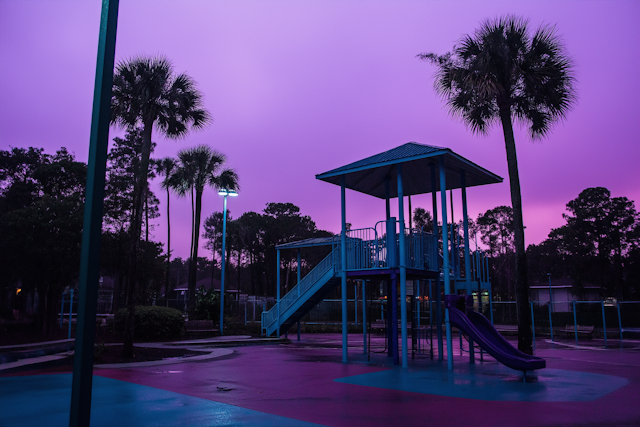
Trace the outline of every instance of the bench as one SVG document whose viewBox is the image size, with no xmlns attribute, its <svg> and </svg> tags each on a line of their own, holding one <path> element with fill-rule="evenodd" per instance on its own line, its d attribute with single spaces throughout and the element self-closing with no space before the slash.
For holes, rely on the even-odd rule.
<svg viewBox="0 0 640 427">
<path fill-rule="evenodd" d="M 517 335 L 518 329 L 518 325 L 494 325 L 494 327 L 498 332 L 503 333 L 516 333 Z"/>
<path fill-rule="evenodd" d="M 582 334 L 591 337 L 594 331 L 594 326 L 584 326 L 578 325 L 575 327 L 572 325 L 566 325 L 565 328 L 560 330 L 560 332 L 565 332 L 569 338 L 570 334 L 576 334 L 576 328 L 578 334 Z"/>
<path fill-rule="evenodd" d="M 189 321 L 185 321 L 184 327 L 187 334 L 191 334 L 208 333 L 218 332 L 218 329 L 214 329 L 214 325 L 212 320 L 191 320 Z"/>
</svg>

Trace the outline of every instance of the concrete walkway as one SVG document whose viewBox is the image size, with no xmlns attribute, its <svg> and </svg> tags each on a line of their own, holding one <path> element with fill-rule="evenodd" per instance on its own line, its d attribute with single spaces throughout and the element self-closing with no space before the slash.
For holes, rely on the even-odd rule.
<svg viewBox="0 0 640 427">
<path fill-rule="evenodd" d="M 5 346 L 0 346 L 0 372 L 32 365 L 37 365 L 60 361 L 72 357 L 75 340 L 71 339 Z M 275 338 L 253 338 L 247 335 L 239 336 L 222 336 L 191 340 L 166 342 L 134 343 L 134 347 L 149 348 L 181 348 L 194 351 L 210 351 L 203 355 L 188 357 L 191 362 L 225 356 L 233 352 L 232 350 L 221 348 L 245 345 L 270 344 L 282 342 L 286 340 Z M 124 368 L 163 365 L 178 363 L 188 358 L 173 358 L 154 361 L 111 364 L 94 364 L 95 369 L 108 368 Z"/>
</svg>

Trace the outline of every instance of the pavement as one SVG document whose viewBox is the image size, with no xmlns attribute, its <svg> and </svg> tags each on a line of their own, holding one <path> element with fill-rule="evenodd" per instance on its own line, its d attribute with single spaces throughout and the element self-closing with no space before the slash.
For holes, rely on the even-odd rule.
<svg viewBox="0 0 640 427">
<path fill-rule="evenodd" d="M 35 343 L 4 346 L 0 346 L 0 374 L 4 371 L 13 371 L 34 365 L 44 365 L 71 358 L 74 353 L 75 339 L 62 339 L 64 340 L 48 341 Z M 157 348 L 181 348 L 198 352 L 209 351 L 208 354 L 187 357 L 191 361 L 206 360 L 231 354 L 232 350 L 222 347 L 276 343 L 286 341 L 278 338 L 254 338 L 248 335 L 238 335 L 234 336 L 221 336 L 192 340 L 164 342 L 134 343 L 134 347 Z M 179 357 L 173 357 L 167 359 L 152 361 L 111 364 L 95 364 L 94 368 L 98 369 L 105 368 L 125 368 L 173 364 L 188 359 Z"/>
<path fill-rule="evenodd" d="M 461 350 L 458 340 L 454 341 L 454 371 L 448 371 L 446 361 L 438 361 L 437 346 L 432 360 L 429 342 L 421 341 L 421 349 L 410 356 L 408 370 L 393 366 L 385 351 L 384 338 L 372 336 L 368 353 L 363 352 L 363 335 L 349 334 L 349 363 L 342 363 L 341 334 L 303 334 L 299 342 L 292 335 L 290 340 L 268 341 L 246 337 L 218 337 L 213 339 L 159 344 L 207 350 L 212 357 L 173 359 L 168 363 L 94 368 L 91 426 L 170 426 L 182 424 L 192 426 L 222 425 L 227 426 L 421 426 L 640 426 L 640 341 L 581 340 L 576 347 L 574 340 L 537 340 L 535 354 L 546 359 L 547 368 L 528 374 L 526 384 L 520 372 L 505 368 L 485 353 L 470 364 L 465 341 Z M 0 426 L 68 426 L 71 383 L 71 365 L 54 361 L 27 365 L 0 371 Z"/>
</svg>

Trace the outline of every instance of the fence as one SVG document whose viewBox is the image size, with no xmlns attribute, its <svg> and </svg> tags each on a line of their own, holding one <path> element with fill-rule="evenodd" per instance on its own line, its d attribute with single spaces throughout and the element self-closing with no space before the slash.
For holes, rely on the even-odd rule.
<svg viewBox="0 0 640 427">
<path fill-rule="evenodd" d="M 608 301 L 555 301 L 550 304 L 548 302 L 530 301 L 530 308 L 534 336 L 547 335 L 553 340 L 563 333 L 568 336 L 573 334 L 577 345 L 579 336 L 590 335 L 594 332 L 603 337 L 606 343 L 607 339 L 616 335 L 621 341 L 626 333 L 636 335 L 640 334 L 640 301 Z M 494 325 L 517 325 L 516 302 L 493 302 L 493 309 Z"/>
</svg>

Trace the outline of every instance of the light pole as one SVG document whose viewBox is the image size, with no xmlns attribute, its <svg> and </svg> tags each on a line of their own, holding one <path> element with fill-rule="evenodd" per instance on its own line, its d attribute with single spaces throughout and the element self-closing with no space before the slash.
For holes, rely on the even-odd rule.
<svg viewBox="0 0 640 427">
<path fill-rule="evenodd" d="M 549 282 L 549 296 L 550 312 L 553 312 L 553 301 L 551 283 L 551 273 L 547 273 Z"/>
<path fill-rule="evenodd" d="M 225 268 L 225 253 L 226 231 L 227 196 L 231 196 L 234 197 L 238 195 L 237 191 L 226 189 L 219 189 L 218 194 L 224 197 L 223 210 L 223 234 L 222 238 L 221 261 L 221 287 L 220 291 L 221 295 L 220 300 L 220 318 L 219 327 L 221 337 L 223 334 L 223 327 L 224 305 L 224 290 Z"/>
</svg>

